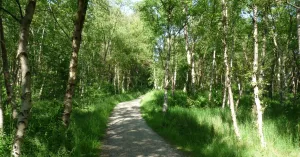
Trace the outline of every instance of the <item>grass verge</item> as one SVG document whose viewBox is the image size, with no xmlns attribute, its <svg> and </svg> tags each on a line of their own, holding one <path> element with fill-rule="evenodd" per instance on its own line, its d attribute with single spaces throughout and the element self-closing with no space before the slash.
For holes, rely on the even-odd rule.
<svg viewBox="0 0 300 157">
<path fill-rule="evenodd" d="M 241 109 L 238 110 L 238 115 L 239 125 L 243 140 L 239 141 L 235 138 L 234 132 L 232 128 L 230 112 L 228 109 L 223 110 L 220 108 L 207 108 L 209 107 L 197 108 L 194 107 L 188 108 L 186 104 L 176 105 L 172 104 L 174 101 L 170 95 L 169 99 L 171 104 L 167 113 L 162 117 L 163 92 L 159 91 L 153 91 L 146 94 L 142 101 L 142 111 L 144 119 L 147 121 L 148 125 L 160 135 L 179 149 L 191 156 L 222 157 L 232 157 L 236 156 L 239 157 L 268 156 L 272 157 L 283 156 L 300 157 L 299 140 L 295 139 L 292 134 L 286 134 L 286 128 L 279 127 L 290 122 L 283 116 L 275 119 L 267 116 L 264 120 L 264 131 L 267 143 L 267 149 L 261 149 L 254 120 L 251 116 L 251 110 L 246 111 Z M 185 102 L 183 101 L 175 100 L 178 102 Z M 246 112 L 250 114 L 245 114 Z"/>
<path fill-rule="evenodd" d="M 123 101 L 127 101 L 136 98 L 143 93 L 138 92 L 111 96 L 104 95 L 100 96 L 83 98 L 79 99 L 75 99 L 73 105 L 74 105 L 69 128 L 66 130 L 62 127 L 61 116 L 63 102 L 54 100 L 52 101 L 42 101 L 34 102 L 29 122 L 29 126 L 27 130 L 22 149 L 22 156 L 26 157 L 43 157 L 47 156 L 52 157 L 65 157 L 69 156 L 76 157 L 85 157 L 99 156 L 101 145 L 101 141 L 105 134 L 108 118 L 115 105 Z M 10 156 L 11 141 L 13 136 L 12 130 L 13 130 L 12 124 L 8 124 L 12 127 L 7 127 L 5 131 L 7 133 L 0 139 L 4 139 L 0 143 L 0 156 Z"/>
</svg>

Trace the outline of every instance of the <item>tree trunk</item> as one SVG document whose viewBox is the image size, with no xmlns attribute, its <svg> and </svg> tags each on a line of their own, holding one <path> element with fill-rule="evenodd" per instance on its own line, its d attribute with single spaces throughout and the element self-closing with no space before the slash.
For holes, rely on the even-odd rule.
<svg viewBox="0 0 300 157">
<path fill-rule="evenodd" d="M 186 75 L 186 80 L 184 88 L 185 93 L 186 91 L 190 91 L 189 90 L 191 75 L 191 63 L 192 57 L 189 47 L 188 30 L 188 21 L 186 21 L 186 25 L 185 23 L 184 30 L 185 44 L 185 48 L 187 57 L 188 69 Z M 184 12 L 186 16 L 186 20 L 187 20 L 187 8 L 186 3 L 184 7 Z"/>
<path fill-rule="evenodd" d="M 174 65 L 174 70 L 172 80 L 172 96 L 174 96 L 174 93 L 176 89 L 176 85 L 177 75 L 177 54 L 175 51 L 174 57 L 174 61 L 173 59 Z"/>
<path fill-rule="evenodd" d="M 154 71 L 153 74 L 154 88 L 155 90 L 158 89 L 157 75 L 156 77 L 157 73 L 156 75 L 156 69 L 154 66 L 153 71 Z"/>
<path fill-rule="evenodd" d="M 14 139 L 13 143 L 12 152 L 11 156 L 17 157 L 21 155 L 21 142 L 24 137 L 26 127 L 27 129 L 29 114 L 32 106 L 31 97 L 31 75 L 29 65 L 28 54 L 27 49 L 30 25 L 33 18 L 34 13 L 36 4 L 36 0 L 28 0 L 28 3 L 26 7 L 25 16 L 22 18 L 21 23 L 20 35 L 17 53 L 17 57 L 19 58 L 20 62 L 22 75 L 21 80 L 21 104 L 20 113 L 18 114 L 17 129 Z"/>
<path fill-rule="evenodd" d="M 83 25 L 85 20 L 85 16 L 87 8 L 88 0 L 78 0 L 78 9 L 75 24 L 74 22 L 75 27 L 74 29 L 72 43 L 72 48 L 73 50 L 70 62 L 69 71 L 69 75 L 67 87 L 65 96 L 64 101 L 64 108 L 62 120 L 63 120 L 63 125 L 67 127 L 68 127 L 70 120 L 70 116 L 72 109 L 72 98 L 74 94 L 76 81 L 76 76 L 78 60 L 78 54 L 80 47 L 81 42 Z"/>
<path fill-rule="evenodd" d="M 4 125 L 4 115 L 2 103 L 2 82 L 0 82 L 0 138 L 3 133 Z M 1 73 L 1 69 L 0 71 Z"/>
<path fill-rule="evenodd" d="M 216 50 L 214 50 L 213 53 L 213 59 L 211 73 L 210 85 L 209 96 L 209 101 L 211 101 L 212 89 L 213 84 L 214 74 L 215 62 L 216 64 L 215 58 Z"/>
<path fill-rule="evenodd" d="M 14 96 L 13 89 L 11 84 L 9 68 L 8 62 L 7 53 L 4 36 L 4 32 L 3 27 L 2 18 L 0 15 L 0 36 L 1 48 L 2 54 L 3 72 L 5 85 L 7 96 L 7 103 L 11 105 L 12 111 L 13 120 L 14 119 L 16 119 L 18 114 L 17 112 L 15 99 Z M 0 2 L 0 7 L 2 7 L 2 0 Z"/>
<path fill-rule="evenodd" d="M 238 139 L 240 140 L 241 138 L 237 122 L 236 116 L 234 103 L 232 90 L 231 86 L 230 71 L 230 67 L 228 63 L 228 57 L 227 50 L 228 52 L 227 42 L 227 38 L 228 22 L 227 17 L 228 19 L 228 14 L 226 0 L 222 0 L 223 14 L 223 33 L 224 33 L 222 41 L 223 42 L 224 50 L 224 62 L 226 70 L 225 73 L 225 79 L 227 83 L 228 95 L 232 119 L 235 133 Z"/>
<path fill-rule="evenodd" d="M 121 83 L 120 78 L 120 67 L 118 64 L 117 73 L 117 93 L 120 94 L 121 92 L 121 84 L 120 81 Z"/>
<path fill-rule="evenodd" d="M 224 85 L 223 90 L 223 96 L 222 107 L 224 110 L 226 101 L 227 95 L 227 91 L 228 85 L 227 84 L 227 80 L 226 71 L 225 73 Z"/>
<path fill-rule="evenodd" d="M 167 43 L 168 47 L 166 60 L 165 64 L 165 68 L 164 85 L 164 98 L 163 109 L 163 113 L 167 113 L 166 112 L 168 108 L 168 93 L 169 77 L 169 66 L 171 50 L 171 35 L 170 28 L 169 24 L 170 26 L 171 15 L 171 11 L 169 10 L 170 11 L 168 17 L 169 15 L 168 20 L 168 30 L 167 28 L 168 32 Z"/>
<path fill-rule="evenodd" d="M 129 91 L 130 84 L 131 82 L 130 75 L 130 71 L 129 69 L 127 76 L 127 89 L 126 87 L 127 91 Z"/>
<path fill-rule="evenodd" d="M 262 121 L 263 115 L 263 111 L 259 97 L 259 89 L 257 80 L 258 66 L 258 35 L 257 16 L 257 7 L 255 4 L 253 7 L 253 26 L 254 32 L 253 30 L 254 46 L 254 55 L 253 66 L 252 83 L 254 90 L 254 98 L 256 106 L 257 112 L 257 118 L 258 132 L 260 139 L 262 148 L 266 146 L 266 143 L 264 139 L 263 130 L 263 119 Z"/>
<path fill-rule="evenodd" d="M 190 54 L 191 52 L 191 91 L 194 95 L 195 93 L 195 85 L 196 79 L 195 68 L 194 53 L 194 48 L 195 44 L 193 41 L 192 46 L 192 48 Z"/>
<path fill-rule="evenodd" d="M 242 81 L 238 78 L 237 80 L 238 84 L 239 95 L 238 100 L 237 100 L 235 105 L 236 109 L 237 109 L 241 98 L 243 93 L 243 88 L 241 82 Z"/>
<path fill-rule="evenodd" d="M 259 84 L 263 91 L 264 87 L 263 85 L 264 83 L 263 84 L 264 74 L 265 76 L 264 71 L 264 67 L 265 59 L 266 49 L 267 39 L 266 41 L 267 29 L 267 23 L 266 19 L 267 21 L 266 15 L 264 15 L 263 19 L 266 24 L 263 34 L 262 43 L 262 47 L 261 62 L 260 71 L 259 80 Z"/>
<path fill-rule="evenodd" d="M 122 76 L 123 74 L 122 78 L 122 82 L 121 80 L 122 86 L 121 84 L 122 88 L 122 93 L 125 93 L 125 74 L 123 72 Z"/>
<path fill-rule="evenodd" d="M 114 68 L 114 76 L 113 80 L 114 90 L 115 94 L 117 94 L 117 65 L 115 65 Z"/>
<path fill-rule="evenodd" d="M 297 92 L 299 88 L 298 83 L 299 85 L 300 69 L 299 65 L 297 61 L 298 59 L 299 61 L 298 57 L 299 59 L 300 47 L 300 1 L 297 1 L 297 7 L 298 5 L 297 12 L 297 28 L 298 44 L 298 52 L 296 55 L 294 52 L 294 59 L 296 63 L 297 66 L 296 71 L 295 82 L 294 80 L 295 86 L 295 90 L 294 88 L 295 92 L 294 91 L 295 95 L 294 93 L 295 100 L 297 96 Z"/>
</svg>

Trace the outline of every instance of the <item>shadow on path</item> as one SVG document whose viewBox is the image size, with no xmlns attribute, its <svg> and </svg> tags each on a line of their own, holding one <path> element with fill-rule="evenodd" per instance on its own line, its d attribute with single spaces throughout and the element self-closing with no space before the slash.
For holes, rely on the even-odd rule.
<svg viewBox="0 0 300 157">
<path fill-rule="evenodd" d="M 147 126 L 140 113 L 140 98 L 135 100 L 121 103 L 116 106 L 109 120 L 107 132 L 102 148 L 101 157 L 149 157 L 169 156 L 176 157 L 183 156 L 179 151 L 173 148 L 168 144 L 159 136 L 155 133 Z"/>
</svg>

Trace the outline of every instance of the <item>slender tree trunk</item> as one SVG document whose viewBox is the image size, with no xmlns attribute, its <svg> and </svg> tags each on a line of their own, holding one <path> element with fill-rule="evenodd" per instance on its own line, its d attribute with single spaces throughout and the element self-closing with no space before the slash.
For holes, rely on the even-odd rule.
<svg viewBox="0 0 300 157">
<path fill-rule="evenodd" d="M 242 84 L 240 79 L 237 79 L 238 85 L 239 95 L 238 100 L 237 100 L 235 105 L 236 109 L 237 109 L 241 98 L 243 93 L 243 89 Z"/>
<path fill-rule="evenodd" d="M 117 73 L 117 93 L 120 94 L 121 92 L 121 84 L 120 81 L 121 83 L 120 78 L 120 67 L 118 64 Z"/>
<path fill-rule="evenodd" d="M 299 88 L 298 83 L 299 85 L 300 69 L 300 68 L 297 61 L 299 57 L 300 49 L 300 1 L 297 1 L 297 7 L 298 5 L 297 12 L 297 28 L 298 44 L 298 54 L 295 54 L 294 52 L 294 59 L 296 63 L 296 66 L 297 64 L 295 75 L 296 73 L 295 80 L 295 92 L 294 96 L 296 100 L 297 94 L 297 92 Z"/>
<path fill-rule="evenodd" d="M 164 85 L 164 100 L 163 109 L 163 113 L 167 113 L 166 112 L 168 108 L 168 93 L 169 77 L 169 66 L 171 50 L 171 42 L 170 39 L 171 41 L 170 25 L 169 27 L 170 23 L 171 13 L 169 13 L 168 22 L 168 30 L 167 45 L 168 45 L 167 56 L 165 64 L 165 68 Z"/>
<path fill-rule="evenodd" d="M 31 75 L 29 65 L 28 54 L 27 49 L 30 25 L 33 18 L 34 13 L 36 4 L 36 0 L 28 0 L 28 3 L 26 7 L 25 15 L 22 19 L 21 22 L 20 35 L 17 53 L 17 55 L 20 61 L 22 75 L 21 80 L 21 104 L 20 113 L 18 114 L 17 129 L 14 139 L 13 143 L 12 152 L 11 156 L 17 157 L 21 155 L 21 142 L 24 137 L 26 127 L 27 128 L 28 124 L 28 120 L 30 111 L 32 106 L 31 101 Z"/>
<path fill-rule="evenodd" d="M 131 83 L 130 74 L 130 69 L 127 74 L 127 91 L 129 91 L 130 83 Z"/>
<path fill-rule="evenodd" d="M 185 44 L 185 48 L 187 57 L 188 69 L 186 75 L 186 80 L 184 88 L 185 93 L 187 91 L 189 91 L 190 80 L 191 74 L 191 63 L 192 57 L 189 47 L 188 30 L 188 21 L 186 21 L 186 25 L 185 23 L 184 30 Z M 187 10 L 188 12 L 186 4 L 183 5 L 185 5 L 184 8 L 184 12 L 186 16 L 186 20 L 187 20 L 187 15 L 188 17 Z"/>
<path fill-rule="evenodd" d="M 39 91 L 39 99 L 43 98 L 42 97 L 44 86 L 45 82 L 45 78 L 44 76 L 42 84 Z"/>
<path fill-rule="evenodd" d="M 16 119 L 18 114 L 17 112 L 15 99 L 14 96 L 13 89 L 11 84 L 9 68 L 8 62 L 7 53 L 4 36 L 4 32 L 3 27 L 2 18 L 0 15 L 0 35 L 1 49 L 2 55 L 3 71 L 5 86 L 6 87 L 7 99 L 8 104 L 10 104 L 12 109 L 12 113 L 13 119 Z M 2 0 L 0 0 L 0 7 L 2 7 Z"/>
<path fill-rule="evenodd" d="M 222 0 L 223 14 L 223 33 L 224 33 L 222 41 L 223 42 L 224 50 L 224 62 L 226 70 L 225 77 L 225 79 L 227 83 L 228 92 L 228 96 L 230 107 L 233 124 L 234 130 L 236 135 L 239 140 L 241 139 L 241 137 L 238 126 L 236 116 L 234 103 L 232 90 L 231 86 L 230 71 L 230 67 L 228 63 L 228 55 L 227 50 L 228 52 L 227 42 L 228 19 L 228 15 L 227 6 L 226 0 Z"/>
<path fill-rule="evenodd" d="M 157 74 L 156 73 L 156 69 L 154 66 L 153 71 L 153 77 L 154 85 L 154 89 L 158 89 L 157 75 L 156 77 Z"/>
<path fill-rule="evenodd" d="M 125 74 L 121 74 L 123 75 L 122 78 L 122 82 L 121 80 L 122 86 L 121 84 L 122 88 L 122 93 L 125 93 Z"/>
<path fill-rule="evenodd" d="M 223 94 L 222 106 L 223 110 L 225 107 L 227 95 L 227 91 L 228 85 L 227 84 L 227 80 L 226 71 L 225 73 L 224 81 Z"/>
<path fill-rule="evenodd" d="M 174 68 L 172 80 L 172 96 L 174 96 L 174 93 L 176 89 L 176 85 L 177 75 L 177 54 L 175 51 L 174 54 L 175 52 L 174 57 L 174 61 L 173 59 L 174 64 Z"/>
<path fill-rule="evenodd" d="M 265 58 L 266 50 L 266 45 L 267 41 L 266 38 L 267 32 L 267 28 L 265 28 L 263 34 L 262 43 L 262 47 L 261 62 L 260 71 L 259 80 L 259 84 L 263 91 L 264 87 L 263 85 L 264 83 L 263 84 L 264 74 L 265 76 L 264 71 Z M 264 21 L 267 25 L 267 23 L 266 19 L 267 21 L 266 14 L 263 18 Z M 267 27 L 266 25 L 265 27 Z"/>
<path fill-rule="evenodd" d="M 214 50 L 213 53 L 213 59 L 211 73 L 210 84 L 209 97 L 209 101 L 211 101 L 212 89 L 213 84 L 214 80 L 213 82 L 214 76 L 214 71 L 216 62 L 215 59 L 216 50 Z"/>
<path fill-rule="evenodd" d="M 266 143 L 264 139 L 263 130 L 263 110 L 261 104 L 261 102 L 259 96 L 259 88 L 257 79 L 258 69 L 258 36 L 257 17 L 257 7 L 255 4 L 253 7 L 253 25 L 254 29 L 253 33 L 254 43 L 254 55 L 253 66 L 252 83 L 254 90 L 254 98 L 256 106 L 257 112 L 257 118 L 258 132 L 260 139 L 262 148 L 266 146 Z"/>
<path fill-rule="evenodd" d="M 195 44 L 193 41 L 191 52 L 190 51 L 191 55 L 191 90 L 194 95 L 195 93 L 195 86 L 196 80 L 195 67 L 194 52 L 194 48 Z"/>
<path fill-rule="evenodd" d="M 114 79 L 113 77 L 114 91 L 116 95 L 117 93 L 117 65 L 115 65 L 114 68 Z"/>
<path fill-rule="evenodd" d="M 2 103 L 2 82 L 0 82 L 0 138 L 3 133 L 4 125 L 4 115 Z M 1 73 L 1 69 L 0 71 Z"/>
<path fill-rule="evenodd" d="M 78 60 L 78 53 L 79 51 L 82 38 L 82 33 L 83 25 L 85 20 L 85 16 L 87 8 L 88 0 L 78 0 L 78 9 L 75 24 L 74 33 L 73 31 L 72 48 L 73 50 L 70 63 L 69 70 L 69 77 L 65 96 L 64 101 L 64 109 L 62 118 L 64 126 L 68 127 L 70 121 L 70 117 L 72 110 L 72 98 L 74 94 L 76 81 L 76 76 Z"/>
</svg>

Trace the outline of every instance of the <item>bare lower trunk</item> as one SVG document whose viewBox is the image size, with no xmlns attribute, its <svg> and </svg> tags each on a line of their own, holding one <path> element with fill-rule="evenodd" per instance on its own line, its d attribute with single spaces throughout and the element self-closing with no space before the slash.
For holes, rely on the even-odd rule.
<svg viewBox="0 0 300 157">
<path fill-rule="evenodd" d="M 2 54 L 3 72 L 5 85 L 7 96 L 7 103 L 11 105 L 12 111 L 13 120 L 14 118 L 16 120 L 18 112 L 17 114 L 16 104 L 14 96 L 13 89 L 11 83 L 9 68 L 8 62 L 7 53 L 4 36 L 4 32 L 3 27 L 2 18 L 0 15 L 0 34 L 1 50 Z M 2 8 L 2 0 L 0 1 L 0 5 Z"/>
<path fill-rule="evenodd" d="M 297 93 L 299 86 L 298 87 L 299 81 L 299 79 L 296 79 L 300 77 L 300 68 L 297 61 L 299 57 L 299 53 L 297 54 L 294 54 L 294 59 L 296 62 L 297 67 L 296 70 L 295 74 L 296 74 L 295 78 L 296 78 L 294 82 L 295 82 L 295 92 L 294 96 L 295 98 L 297 97 Z M 297 7 L 298 5 L 297 12 L 297 28 L 298 44 L 298 53 L 299 51 L 300 53 L 300 1 L 297 1 Z"/>
<path fill-rule="evenodd" d="M 188 23 L 187 21 L 185 27 L 184 25 L 184 29 L 185 45 L 185 49 L 187 57 L 188 69 L 186 72 L 186 80 L 184 88 L 184 92 L 190 91 L 189 90 L 191 75 L 191 63 L 192 57 L 189 47 L 188 31 L 188 26 L 187 22 Z M 187 7 L 185 3 L 184 12 L 186 15 L 187 16 Z M 187 19 L 187 18 L 186 16 L 186 21 Z"/>
<path fill-rule="evenodd" d="M 191 53 L 191 90 L 194 95 L 195 91 L 195 87 L 196 79 L 195 72 L 195 68 L 194 53 L 194 44 L 193 42 Z"/>
<path fill-rule="evenodd" d="M 259 84 L 262 89 L 264 89 L 263 83 L 264 75 L 265 75 L 264 72 L 265 55 L 266 53 L 266 45 L 267 41 L 266 38 L 267 30 L 266 27 L 263 33 L 262 46 L 261 62 L 260 71 L 259 80 Z M 268 22 L 266 21 L 267 19 L 265 15 L 263 18 L 263 19 L 266 24 Z"/>
<path fill-rule="evenodd" d="M 239 96 L 237 101 L 236 102 L 235 107 L 236 105 L 236 109 L 238 107 L 241 97 L 242 97 L 243 89 L 242 85 L 239 79 L 238 78 L 238 82 L 237 80 L 238 84 Z"/>
<path fill-rule="evenodd" d="M 225 73 L 225 77 L 223 91 L 223 96 L 222 107 L 224 110 L 226 101 L 227 95 L 227 89 L 228 87 L 227 82 L 227 77 Z"/>
<path fill-rule="evenodd" d="M 257 18 L 257 7 L 255 4 L 253 7 L 253 24 L 254 30 L 253 34 L 254 42 L 254 55 L 253 66 L 252 83 L 254 90 L 254 98 L 256 106 L 257 112 L 257 118 L 258 132 L 261 142 L 261 146 L 264 147 L 266 146 L 266 143 L 264 139 L 263 130 L 263 121 L 262 119 L 263 115 L 263 111 L 259 97 L 259 88 L 257 79 L 258 67 L 258 37 Z"/>
<path fill-rule="evenodd" d="M 173 76 L 172 89 L 172 94 L 174 97 L 174 91 L 176 90 L 176 86 L 177 74 L 177 56 L 175 53 L 175 57 L 174 61 L 175 63 L 173 64 L 175 64 Z"/>
<path fill-rule="evenodd" d="M 121 86 L 120 79 L 120 68 L 118 65 L 117 72 L 117 92 L 118 94 L 121 93 L 120 86 Z"/>
<path fill-rule="evenodd" d="M 154 69 L 153 72 L 154 70 L 153 74 L 154 88 L 154 89 L 158 89 L 159 88 L 158 85 L 157 78 L 156 74 L 157 76 L 155 66 Z"/>
<path fill-rule="evenodd" d="M 64 109 L 62 118 L 64 126 L 68 127 L 70 121 L 70 117 L 72 110 L 72 99 L 74 94 L 76 81 L 76 76 L 78 60 L 78 53 L 80 48 L 82 33 L 83 25 L 85 20 L 85 16 L 87 8 L 88 0 L 78 0 L 78 9 L 76 18 L 75 22 L 75 26 L 73 34 L 72 45 L 73 52 L 72 53 L 69 70 L 69 77 L 65 96 L 64 101 Z"/>
<path fill-rule="evenodd" d="M 228 20 L 227 21 L 228 16 L 227 5 L 225 0 L 222 0 L 223 14 L 223 33 L 224 33 L 222 41 L 223 42 L 224 50 L 224 56 L 225 72 L 225 79 L 227 83 L 228 91 L 228 96 L 230 107 L 234 130 L 237 138 L 240 140 L 241 138 L 237 122 L 236 116 L 234 103 L 232 90 L 231 85 L 230 71 L 230 67 L 228 63 L 228 55 L 227 50 L 228 52 L 227 43 L 227 38 Z"/>
<path fill-rule="evenodd" d="M 115 94 L 117 94 L 117 65 L 115 65 L 114 68 L 114 76 L 113 80 L 114 90 Z"/>
<path fill-rule="evenodd" d="M 3 113 L 2 98 L 2 85 L 0 82 L 0 138 L 3 132 L 4 126 L 4 117 Z"/>
<path fill-rule="evenodd" d="M 14 139 L 13 143 L 12 152 L 11 156 L 17 157 L 21 155 L 21 143 L 24 137 L 25 131 L 28 125 L 28 120 L 30 111 L 32 106 L 31 101 L 31 75 L 29 65 L 28 55 L 27 48 L 29 34 L 29 30 L 31 22 L 33 18 L 34 13 L 36 4 L 36 0 L 29 0 L 27 5 L 26 7 L 25 16 L 22 18 L 21 23 L 20 35 L 17 53 L 17 55 L 20 61 L 22 75 L 21 80 L 21 104 L 20 113 L 18 114 L 17 129 Z"/>
<path fill-rule="evenodd" d="M 122 86 L 121 84 L 122 88 L 122 93 L 125 93 L 125 75 L 123 73 L 122 82 Z"/>
<path fill-rule="evenodd" d="M 211 101 L 212 89 L 213 84 L 214 74 L 215 62 L 216 64 L 215 58 L 216 50 L 214 50 L 213 53 L 213 59 L 211 73 L 210 85 L 209 96 L 209 101 Z"/>
<path fill-rule="evenodd" d="M 167 41 L 168 47 L 167 56 L 165 65 L 165 69 L 164 86 L 164 100 L 163 109 L 163 113 L 167 113 L 166 112 L 168 108 L 168 93 L 169 77 L 169 64 L 170 60 L 171 46 L 171 41 L 170 41 L 171 39 L 170 28 L 168 28 L 168 37 Z"/>
<path fill-rule="evenodd" d="M 130 75 L 130 71 L 128 71 L 127 80 L 127 91 L 129 91 L 130 84 L 131 82 Z"/>
</svg>

